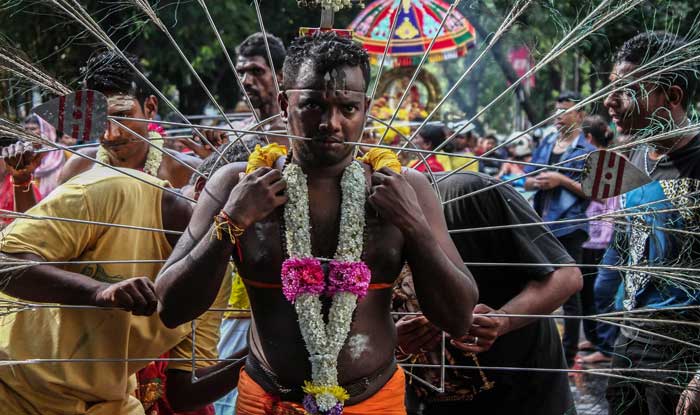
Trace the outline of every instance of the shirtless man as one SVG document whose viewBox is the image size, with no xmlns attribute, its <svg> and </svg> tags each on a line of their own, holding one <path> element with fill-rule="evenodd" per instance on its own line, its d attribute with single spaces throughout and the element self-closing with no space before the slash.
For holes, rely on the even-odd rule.
<svg viewBox="0 0 700 415">
<path fill-rule="evenodd" d="M 278 404 L 298 408 L 303 382 L 311 378 L 309 356 L 300 333 L 296 312 L 279 289 L 281 266 L 285 258 L 280 230 L 286 185 L 279 170 L 263 168 L 244 176 L 245 164 L 237 163 L 221 168 L 206 185 L 189 226 L 158 279 L 156 288 L 161 300 L 160 317 L 168 327 L 196 318 L 209 307 L 224 276 L 228 259 L 239 247 L 241 256 L 235 255 L 237 268 L 246 282 L 254 318 L 251 330 L 251 352 L 239 385 L 238 414 L 265 414 L 266 396 L 279 396 Z M 360 413 L 405 414 L 403 377 L 394 362 L 395 328 L 390 313 L 391 287 L 406 260 L 413 270 L 417 294 L 426 317 L 452 335 L 463 336 L 470 326 L 478 295 L 476 286 L 448 235 L 440 204 L 426 178 L 418 172 L 405 169 L 402 175 L 385 168 L 375 172 L 364 166 L 369 195 L 366 207 L 366 241 L 363 257 L 372 274 L 372 284 L 386 283 L 388 288 L 370 291 L 358 302 L 348 340 L 338 357 L 338 381 L 351 395 L 345 403 L 345 415 Z M 291 162 L 299 165 L 307 176 L 312 248 L 314 257 L 332 258 L 338 240 L 341 197 L 339 184 L 342 172 L 354 160 L 354 147 L 342 143 L 359 140 L 364 124 L 369 100 L 365 93 L 370 79 L 368 56 L 360 46 L 331 32 L 297 39 L 288 49 L 284 67 L 284 82 L 279 101 L 290 134 L 312 139 L 293 142 Z M 223 210 L 244 233 L 238 239 L 239 246 L 235 248 L 228 238 L 212 238 L 213 218 Z"/>
<path fill-rule="evenodd" d="M 85 81 L 85 88 L 96 90 L 106 95 L 109 101 L 108 115 L 144 119 L 153 119 L 158 111 L 158 98 L 148 93 L 148 88 L 128 64 L 113 52 L 105 51 L 95 55 L 88 60 Z M 106 152 L 111 166 L 129 168 L 145 171 L 149 152 L 159 151 L 137 136 L 149 138 L 148 123 L 143 121 L 119 121 L 136 135 L 111 121 L 103 136 L 99 137 L 100 145 Z M 201 161 L 196 158 L 184 155 L 171 150 L 166 150 L 168 154 L 163 154 L 162 161 L 157 169 L 157 177 L 168 181 L 174 188 L 180 188 L 188 183 L 192 171 L 173 159 L 177 158 L 196 168 Z M 93 167 L 95 163 L 82 157 L 71 157 L 64 167 L 60 179 L 61 183 Z M 90 148 L 79 151 L 92 158 L 98 158 L 98 148 Z M 127 55 L 130 61 L 140 68 L 137 57 Z"/>
</svg>

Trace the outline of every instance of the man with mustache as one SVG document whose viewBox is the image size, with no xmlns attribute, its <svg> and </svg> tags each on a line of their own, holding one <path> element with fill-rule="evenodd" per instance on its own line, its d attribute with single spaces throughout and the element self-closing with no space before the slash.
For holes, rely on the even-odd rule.
<svg viewBox="0 0 700 415">
<path fill-rule="evenodd" d="M 250 337 L 251 351 L 239 382 L 238 415 L 257 415 L 274 413 L 305 414 L 302 404 L 309 409 L 307 380 L 315 378 L 311 365 L 328 362 L 315 373 L 337 369 L 337 383 L 331 390 L 345 405 L 343 414 L 404 415 L 404 375 L 395 362 L 396 331 L 390 314 L 391 288 L 405 261 L 412 267 L 416 290 L 426 317 L 453 335 L 462 337 L 470 326 L 478 293 L 474 282 L 449 237 L 439 201 L 424 175 L 407 168 L 400 174 L 385 167 L 373 172 L 369 165 L 355 161 L 355 148 L 345 143 L 359 141 L 368 112 L 369 56 L 361 46 L 330 31 L 297 39 L 288 49 L 285 61 L 283 89 L 278 98 L 289 133 L 312 140 L 293 140 L 284 175 L 300 171 L 306 180 L 305 192 L 298 181 L 284 180 L 281 171 L 264 166 L 246 175 L 246 164 L 236 163 L 223 167 L 207 183 L 188 228 L 155 285 L 163 304 L 159 314 L 166 325 L 173 326 L 197 317 L 210 306 L 232 255 L 249 294 L 253 317 Z M 339 265 L 325 259 L 339 257 L 341 232 L 345 236 L 343 247 L 353 244 L 352 264 L 363 263 L 370 275 L 364 274 L 366 294 L 357 304 L 347 324 L 352 322 L 339 351 L 329 361 L 328 354 L 308 351 L 308 341 L 324 335 L 311 328 L 302 336 L 302 317 L 288 300 L 289 286 L 282 287 L 283 263 L 301 258 L 295 248 L 309 240 L 307 261 L 322 261 L 307 278 L 318 278 L 319 267 L 325 288 L 332 277 L 325 272 Z M 323 296 L 322 314 L 339 325 L 337 316 L 328 316 L 329 299 Z M 358 212 L 351 220 L 343 207 L 352 202 Z M 217 231 L 224 227 L 230 234 L 219 239 Z M 345 178 L 346 171 L 354 171 L 351 186 Z M 296 226 L 301 215 L 310 226 Z M 355 230 L 358 222 L 366 225 Z"/>
<path fill-rule="evenodd" d="M 174 188 L 179 188 L 187 184 L 192 173 L 190 169 L 177 162 L 175 158 L 196 168 L 201 163 L 199 159 L 165 149 L 166 154 L 151 146 L 140 137 L 149 138 L 159 145 L 158 137 L 149 132 L 147 121 L 120 121 L 126 128 L 110 122 L 102 137 L 92 137 L 100 140 L 100 147 L 80 150 L 81 153 L 116 167 L 129 168 L 142 171 L 150 175 L 169 182 Z M 142 80 L 125 61 L 112 51 L 103 51 L 96 54 L 89 59 L 86 66 L 85 87 L 105 94 L 108 99 L 108 115 L 144 119 L 153 119 L 158 111 L 158 98 L 149 93 L 149 89 Z M 63 168 L 60 181 L 65 182 L 71 178 L 93 167 L 96 163 L 81 157 L 71 157 Z M 128 59 L 142 71 L 141 65 L 135 56 L 127 54 Z"/>
<path fill-rule="evenodd" d="M 630 141 L 650 139 L 647 144 L 641 142 L 631 151 L 630 160 L 652 178 L 652 182 L 622 195 L 621 204 L 623 211 L 629 214 L 626 225 L 617 228 L 610 248 L 603 259 L 604 265 L 619 265 L 639 268 L 621 271 L 624 311 L 641 320 L 626 321 L 618 336 L 613 353 L 612 368 L 639 369 L 623 373 L 640 381 L 610 378 L 606 396 L 613 414 L 674 414 L 700 414 L 699 376 L 691 376 L 700 361 L 697 350 L 680 342 L 696 342 L 700 335 L 699 329 L 687 325 L 655 323 L 654 319 L 674 320 L 679 323 L 697 323 L 700 298 L 695 272 L 667 274 L 644 268 L 651 267 L 695 268 L 700 260 L 700 244 L 697 234 L 700 229 L 700 217 L 697 208 L 700 179 L 700 139 L 695 131 L 677 131 L 690 125 L 689 114 L 694 105 L 698 79 L 698 66 L 683 62 L 697 55 L 697 51 L 687 47 L 686 40 L 665 32 L 644 32 L 627 41 L 618 51 L 610 80 L 624 87 L 609 94 L 604 103 L 620 134 L 630 137 Z M 645 79 L 639 79 L 664 68 L 663 72 Z M 689 385 L 683 395 L 677 385 Z M 647 369 L 663 369 L 667 371 L 658 373 Z"/>
<path fill-rule="evenodd" d="M 264 33 L 258 32 L 249 36 L 236 48 L 237 56 L 236 68 L 245 92 L 243 99 L 246 95 L 250 100 L 248 104 L 251 110 L 255 111 L 260 121 L 266 120 L 281 113 L 277 98 L 277 91 L 274 78 L 277 78 L 277 84 L 282 84 L 282 67 L 286 52 L 284 44 L 278 37 L 268 33 L 266 47 Z M 203 159 L 207 158 L 213 151 L 209 145 L 205 143 L 196 135 L 189 139 L 180 140 L 183 144 L 194 151 L 197 155 Z M 226 144 L 229 140 L 227 132 L 219 130 L 207 130 L 203 132 L 209 141 L 215 145 Z M 278 117 L 261 126 L 259 130 L 263 131 L 276 130 L 285 130 L 284 122 Z M 253 115 L 241 121 L 233 124 L 236 129 L 251 129 L 258 123 Z M 287 145 L 288 141 L 284 138 L 268 136 L 267 141 Z M 268 46 L 272 59 L 270 63 L 267 51 Z M 222 123 L 222 128 L 228 125 Z"/>
</svg>

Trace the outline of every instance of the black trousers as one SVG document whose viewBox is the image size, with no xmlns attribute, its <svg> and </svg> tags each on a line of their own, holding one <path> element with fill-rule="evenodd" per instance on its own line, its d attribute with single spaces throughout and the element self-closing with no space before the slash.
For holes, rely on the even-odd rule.
<svg viewBox="0 0 700 415">
<path fill-rule="evenodd" d="M 606 392 L 610 415 L 674 415 L 677 403 L 682 392 L 682 388 L 675 388 L 670 385 L 687 386 L 693 375 L 678 373 L 660 373 L 627 371 L 622 374 L 629 377 L 665 383 L 669 386 L 625 379 L 610 378 L 608 382 L 608 388 Z M 612 363 L 612 368 L 630 368 L 659 369 L 685 371 L 692 371 L 698 359 L 696 352 L 679 344 L 661 345 L 653 345 L 631 340 L 621 334 L 616 341 Z"/>
<path fill-rule="evenodd" d="M 594 266 L 590 267 L 581 267 L 584 282 L 582 291 L 580 292 L 582 308 L 582 315 L 588 316 L 597 314 L 603 312 L 597 309 L 594 289 L 598 273 L 598 268 Z M 585 338 L 598 348 L 600 346 L 601 340 L 598 335 L 598 322 L 589 320 L 582 321 Z M 603 257 L 605 250 L 596 250 L 583 248 L 582 263 L 587 264 L 599 264 Z"/>
<path fill-rule="evenodd" d="M 573 365 L 578 349 L 579 336 L 581 324 L 581 319 L 565 319 L 564 324 L 564 333 L 562 341 L 566 360 L 569 366 Z M 578 264 L 582 263 L 583 250 L 582 245 L 587 240 L 588 236 L 586 232 L 581 230 L 576 231 L 558 238 L 566 250 L 573 259 Z M 580 293 L 577 292 L 568 299 L 563 305 L 564 314 L 568 316 L 578 316 L 582 315 L 582 306 Z"/>
</svg>

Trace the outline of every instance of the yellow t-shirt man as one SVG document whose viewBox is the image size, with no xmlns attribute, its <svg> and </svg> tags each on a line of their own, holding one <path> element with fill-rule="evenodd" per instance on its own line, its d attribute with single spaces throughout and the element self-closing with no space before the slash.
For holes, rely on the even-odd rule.
<svg viewBox="0 0 700 415">
<path fill-rule="evenodd" d="M 446 154 L 437 153 L 435 156 L 438 161 L 442 164 L 446 171 L 450 171 L 458 169 L 466 164 L 471 163 L 468 167 L 461 170 L 466 171 L 478 172 L 479 166 L 478 161 L 472 158 L 453 156 Z M 474 154 L 470 152 L 464 152 L 464 154 L 469 156 L 473 156 Z"/>
<path fill-rule="evenodd" d="M 191 324 L 184 324 L 174 329 L 167 329 L 156 314 L 146 317 L 119 310 L 96 309 L 42 308 L 0 316 L 0 360 L 53 359 L 113 359 L 109 362 L 61 362 L 0 366 L 0 400 L 3 414 L 38 414 L 142 415 L 144 411 L 139 401 L 133 397 L 136 372 L 147 364 L 148 360 L 125 360 L 130 359 L 152 359 L 171 349 L 170 358 L 192 359 Z M 151 263 L 76 264 L 62 267 L 104 282 L 116 282 L 133 277 L 146 276 L 153 281 L 172 249 L 164 233 L 48 220 L 18 219 L 0 233 L 0 250 L 4 253 L 32 253 L 50 261 L 98 261 L 141 260 L 158 261 Z M 106 168 L 98 167 L 77 176 L 58 188 L 27 213 L 34 215 L 50 216 L 162 229 L 161 190 Z M 207 312 L 196 321 L 196 358 L 217 358 L 216 348 L 221 318 L 221 312 Z M 225 308 L 230 291 L 230 281 L 223 283 L 213 307 Z M 190 361 L 169 362 L 169 369 L 192 370 Z M 168 183 L 132 169 L 131 174 L 164 186 Z M 196 367 L 204 367 L 214 363 L 197 361 Z"/>
</svg>

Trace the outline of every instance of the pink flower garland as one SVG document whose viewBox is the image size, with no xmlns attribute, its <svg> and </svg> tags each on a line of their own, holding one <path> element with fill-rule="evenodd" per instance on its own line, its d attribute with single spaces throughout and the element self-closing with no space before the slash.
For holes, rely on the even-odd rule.
<svg viewBox="0 0 700 415">
<path fill-rule="evenodd" d="M 338 292 L 349 292 L 356 295 L 359 299 L 365 296 L 369 287 L 371 276 L 371 272 L 365 263 L 361 261 L 341 261 L 335 260 L 330 263 L 329 284 L 326 290 L 326 296 L 332 296 Z"/>
<path fill-rule="evenodd" d="M 343 261 L 334 260 L 330 262 L 329 284 L 325 285 L 323 269 L 319 260 L 314 258 L 288 258 L 282 265 L 281 277 L 283 294 L 287 300 L 293 303 L 299 295 L 307 293 L 319 295 L 323 294 L 331 298 L 336 292 L 348 292 L 356 295 L 359 299 L 366 295 L 371 278 L 371 273 L 365 262 Z"/>
<path fill-rule="evenodd" d="M 319 260 L 314 258 L 288 258 L 282 265 L 281 279 L 282 281 L 282 291 L 287 300 L 293 303 L 299 295 L 306 293 L 321 294 L 325 290 L 324 274 Z"/>
</svg>

